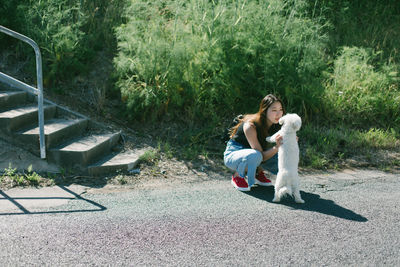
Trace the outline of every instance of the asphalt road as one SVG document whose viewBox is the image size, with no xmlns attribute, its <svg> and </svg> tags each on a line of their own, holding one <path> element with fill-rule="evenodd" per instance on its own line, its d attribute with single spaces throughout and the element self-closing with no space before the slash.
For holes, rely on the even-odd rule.
<svg viewBox="0 0 400 267">
<path fill-rule="evenodd" d="M 255 187 L 248 193 L 238 192 L 231 185 L 229 179 L 223 180 L 215 179 L 187 184 L 178 183 L 174 186 L 121 190 L 88 190 L 85 194 L 73 187 L 58 189 L 69 195 L 50 196 L 49 193 L 32 197 L 12 196 L 11 192 L 0 191 L 0 260 L 1 266 L 40 266 L 105 266 L 252 266 L 400 266 L 400 229 L 399 224 L 400 180 L 398 174 L 389 174 L 377 171 L 359 170 L 336 173 L 302 174 L 302 194 L 305 204 L 294 204 L 292 200 L 288 199 L 279 204 L 272 203 L 273 187 Z M 34 201 L 47 201 L 54 205 L 33 205 Z"/>
</svg>

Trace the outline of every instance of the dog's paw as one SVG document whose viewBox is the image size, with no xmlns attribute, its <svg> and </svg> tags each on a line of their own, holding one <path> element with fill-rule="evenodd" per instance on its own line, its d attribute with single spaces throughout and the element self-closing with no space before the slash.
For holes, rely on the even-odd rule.
<svg viewBox="0 0 400 267">
<path fill-rule="evenodd" d="M 295 199 L 295 202 L 299 204 L 303 204 L 306 202 L 302 199 Z"/>
<path fill-rule="evenodd" d="M 275 203 L 280 202 L 280 199 L 276 197 L 274 197 L 272 201 L 273 202 Z"/>
</svg>

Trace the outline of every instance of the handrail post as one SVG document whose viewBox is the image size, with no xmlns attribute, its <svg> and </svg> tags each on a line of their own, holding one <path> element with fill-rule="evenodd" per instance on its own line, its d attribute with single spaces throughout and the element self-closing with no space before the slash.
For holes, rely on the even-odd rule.
<svg viewBox="0 0 400 267">
<path fill-rule="evenodd" d="M 42 66 L 42 62 L 40 50 L 37 44 L 35 42 L 36 46 L 34 48 L 36 56 L 37 79 L 38 93 L 38 114 L 39 130 L 40 152 L 41 157 L 42 159 L 46 158 L 45 140 L 44 125 L 44 116 L 43 97 L 44 99 L 43 92 L 43 85 Z"/>
<path fill-rule="evenodd" d="M 44 129 L 44 116 L 43 97 L 44 99 L 43 92 L 43 86 L 42 65 L 42 61 L 41 56 L 40 49 L 36 42 L 29 38 L 21 34 L 11 30 L 5 27 L 0 25 L 0 32 L 4 33 L 27 43 L 34 49 L 36 58 L 37 82 L 37 87 L 36 92 L 38 99 L 38 110 L 39 132 L 40 154 L 42 159 L 46 158 L 45 138 Z M 27 89 L 25 90 L 30 90 L 30 86 L 29 86 L 21 82 L 18 84 L 23 84 Z"/>
</svg>

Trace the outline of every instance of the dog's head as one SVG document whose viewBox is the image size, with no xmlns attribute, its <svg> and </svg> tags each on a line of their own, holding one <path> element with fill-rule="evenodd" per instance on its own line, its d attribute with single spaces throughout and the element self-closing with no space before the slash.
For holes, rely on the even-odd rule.
<svg viewBox="0 0 400 267">
<path fill-rule="evenodd" d="M 289 114 L 289 113 L 284 116 L 280 118 L 279 123 L 280 125 L 284 125 L 282 127 L 287 130 L 291 130 L 296 132 L 301 128 L 302 122 L 300 117 L 296 114 Z"/>
</svg>

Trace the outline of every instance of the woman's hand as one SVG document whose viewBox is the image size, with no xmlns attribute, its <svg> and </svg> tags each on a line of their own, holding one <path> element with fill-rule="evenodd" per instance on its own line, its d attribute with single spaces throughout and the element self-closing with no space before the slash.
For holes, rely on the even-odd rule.
<svg viewBox="0 0 400 267">
<path fill-rule="evenodd" d="M 283 138 L 279 133 L 276 137 L 276 148 L 279 148 L 283 143 Z"/>
</svg>

